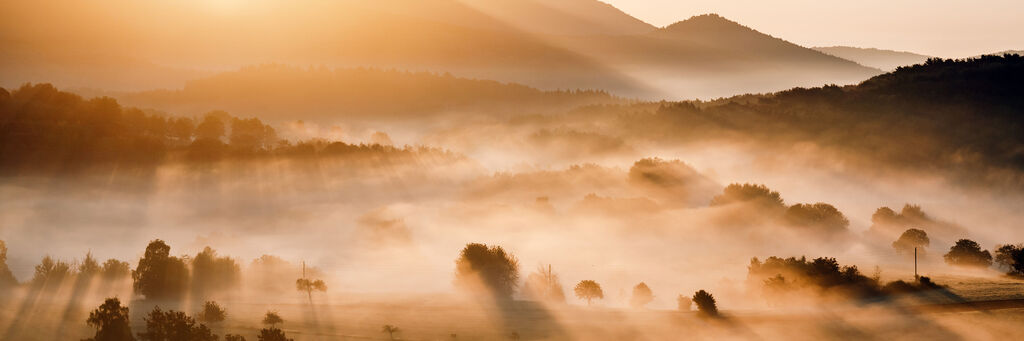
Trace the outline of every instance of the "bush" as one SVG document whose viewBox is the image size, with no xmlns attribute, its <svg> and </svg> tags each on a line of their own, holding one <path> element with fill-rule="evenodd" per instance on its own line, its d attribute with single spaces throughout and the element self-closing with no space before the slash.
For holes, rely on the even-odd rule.
<svg viewBox="0 0 1024 341">
<path fill-rule="evenodd" d="M 706 316 L 718 316 L 718 311 L 716 301 L 712 294 L 709 293 L 704 290 L 698 290 L 693 296 L 693 301 L 697 306 L 699 313 Z"/>
<path fill-rule="evenodd" d="M 214 301 L 207 301 L 204 305 L 203 310 L 198 314 L 199 320 L 208 323 L 216 323 L 223 322 L 226 318 L 226 314 L 225 310 L 221 307 Z"/>
</svg>

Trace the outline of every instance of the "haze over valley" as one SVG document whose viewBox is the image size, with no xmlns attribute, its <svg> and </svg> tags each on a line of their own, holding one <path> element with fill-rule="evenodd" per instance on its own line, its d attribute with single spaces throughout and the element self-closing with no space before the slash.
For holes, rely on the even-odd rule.
<svg viewBox="0 0 1024 341">
<path fill-rule="evenodd" d="M 789 340 L 876 339 L 1002 340 L 1024 337 L 1024 212 L 1024 57 L 1016 50 L 980 51 L 958 59 L 844 43 L 807 47 L 714 13 L 678 13 L 678 20 L 660 27 L 597 0 L 275 1 L 77 1 L 0 2 L 0 203 L 0 340 L 581 340 L 748 339 Z"/>
</svg>

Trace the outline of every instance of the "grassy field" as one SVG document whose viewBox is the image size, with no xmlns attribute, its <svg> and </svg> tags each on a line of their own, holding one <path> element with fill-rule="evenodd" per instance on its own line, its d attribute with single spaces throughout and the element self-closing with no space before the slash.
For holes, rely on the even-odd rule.
<svg viewBox="0 0 1024 341">
<path fill-rule="evenodd" d="M 534 302 L 520 301 L 500 306 L 448 296 L 348 295 L 335 294 L 330 298 L 314 298 L 315 305 L 299 301 L 274 303 L 274 298 L 266 298 L 264 302 L 229 300 L 221 302 L 228 310 L 228 320 L 213 327 L 217 334 L 236 333 L 255 341 L 263 314 L 270 309 L 277 312 L 286 320 L 280 327 L 296 340 L 386 340 L 389 336 L 380 329 L 385 324 L 397 326 L 396 338 L 406 340 L 654 340 L 681 339 L 734 340 L 840 340 L 844 339 L 915 340 L 1003 340 L 1024 338 L 1024 300 L 998 305 L 987 305 L 981 302 L 996 300 L 1016 300 L 1024 298 L 1024 282 L 1007 278 L 987 278 L 956 276 L 934 276 L 937 282 L 948 285 L 950 293 L 972 304 L 954 309 L 919 309 L 922 300 L 896 300 L 880 302 L 763 309 L 731 309 L 724 305 L 721 318 L 706 318 L 692 312 L 577 305 L 544 306 Z M 51 297 L 40 297 L 30 306 L 18 297 L 3 303 L 0 324 L 2 340 L 76 340 L 91 336 L 92 330 L 84 322 L 88 310 L 53 302 Z M 130 306 L 133 329 L 137 332 L 144 329 L 143 317 L 155 304 L 151 302 L 133 301 Z M 932 304 L 956 304 L 955 298 L 946 300 L 927 295 L 924 302 Z M 163 303 L 162 308 L 173 309 L 173 305 Z M 197 310 L 179 307 L 188 312 Z"/>
</svg>

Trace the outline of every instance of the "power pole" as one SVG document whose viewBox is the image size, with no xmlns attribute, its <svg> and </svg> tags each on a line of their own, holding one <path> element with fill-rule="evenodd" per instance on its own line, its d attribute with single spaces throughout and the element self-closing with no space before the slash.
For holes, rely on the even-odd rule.
<svg viewBox="0 0 1024 341">
<path fill-rule="evenodd" d="M 918 280 L 919 278 L 918 274 L 917 257 L 917 247 L 915 247 L 914 250 L 914 264 L 915 276 L 915 280 Z"/>
</svg>

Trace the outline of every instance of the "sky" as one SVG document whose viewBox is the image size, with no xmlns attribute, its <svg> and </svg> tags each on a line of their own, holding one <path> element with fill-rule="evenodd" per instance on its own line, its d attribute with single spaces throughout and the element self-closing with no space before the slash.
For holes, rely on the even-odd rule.
<svg viewBox="0 0 1024 341">
<path fill-rule="evenodd" d="M 899 50 L 949 58 L 964 57 L 999 51 L 1024 49 L 1024 1 L 1018 0 L 863 0 L 851 1 L 817 0 L 602 0 L 640 19 L 657 26 L 665 26 L 697 14 L 716 13 L 762 32 L 808 47 L 841 45 Z"/>
</svg>

